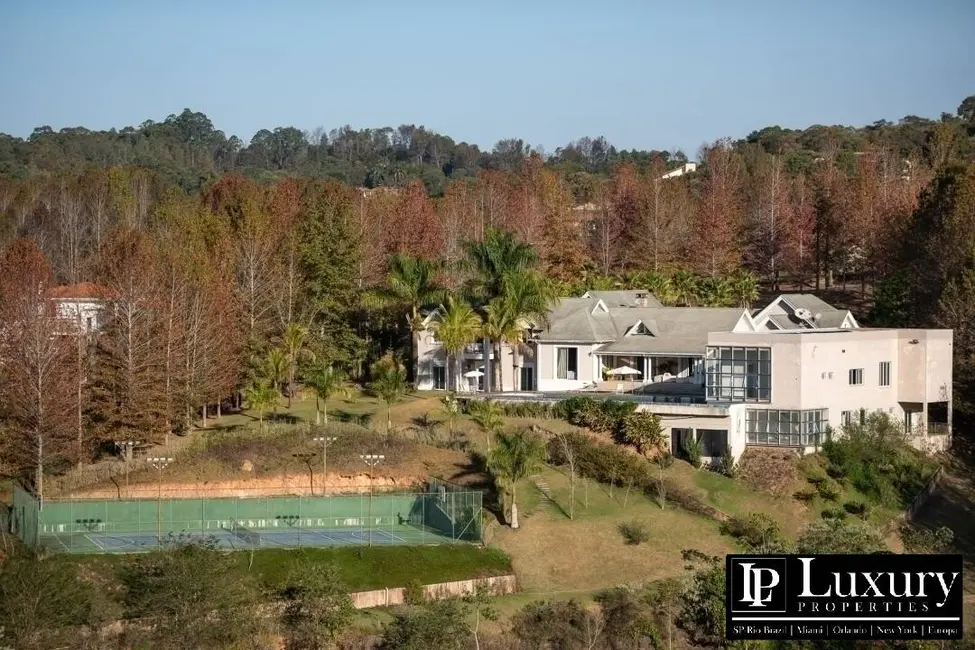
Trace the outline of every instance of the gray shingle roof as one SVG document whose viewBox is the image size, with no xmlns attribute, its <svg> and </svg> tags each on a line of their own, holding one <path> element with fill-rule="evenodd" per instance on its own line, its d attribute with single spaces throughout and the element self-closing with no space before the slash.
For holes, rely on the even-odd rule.
<svg viewBox="0 0 975 650">
<path fill-rule="evenodd" d="M 610 308 L 619 307 L 630 307 L 637 308 L 638 294 L 642 294 L 645 298 L 646 302 L 646 307 L 662 307 L 662 305 L 656 297 L 646 291 L 638 290 L 613 290 L 609 291 L 588 291 L 586 294 L 602 301 Z"/>
<path fill-rule="evenodd" d="M 610 352 L 700 353 L 706 345 L 708 332 L 731 332 L 746 310 L 738 308 L 626 307 L 609 307 L 607 312 L 601 309 L 596 298 L 562 299 L 549 316 L 549 326 L 537 336 L 540 341 L 566 341 L 606 343 L 603 349 Z M 624 334 L 641 321 L 652 335 Z"/>
</svg>

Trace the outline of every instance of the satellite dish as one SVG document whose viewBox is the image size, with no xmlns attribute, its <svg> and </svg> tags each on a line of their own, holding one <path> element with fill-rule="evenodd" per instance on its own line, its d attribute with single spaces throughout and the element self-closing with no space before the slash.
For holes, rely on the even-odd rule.
<svg viewBox="0 0 975 650">
<path fill-rule="evenodd" d="M 805 320 L 809 320 L 812 319 L 812 313 L 808 309 L 802 308 L 797 308 L 794 313 L 797 318 Z"/>
</svg>

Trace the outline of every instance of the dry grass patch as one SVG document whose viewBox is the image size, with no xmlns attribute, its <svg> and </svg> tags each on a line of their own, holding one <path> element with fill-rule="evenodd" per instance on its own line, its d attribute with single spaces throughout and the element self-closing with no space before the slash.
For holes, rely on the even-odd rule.
<svg viewBox="0 0 975 650">
<path fill-rule="evenodd" d="M 798 457 L 792 450 L 767 449 L 750 447 L 746 449 L 739 462 L 739 479 L 751 488 L 778 496 L 787 496 L 792 494 L 798 475 L 797 467 Z"/>
</svg>

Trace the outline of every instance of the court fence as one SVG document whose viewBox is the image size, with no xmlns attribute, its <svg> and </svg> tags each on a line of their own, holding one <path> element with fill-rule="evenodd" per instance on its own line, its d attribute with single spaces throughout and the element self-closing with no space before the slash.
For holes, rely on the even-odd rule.
<svg viewBox="0 0 975 650">
<path fill-rule="evenodd" d="M 239 497 L 235 498 L 43 500 L 43 508 L 36 497 L 18 485 L 14 489 L 11 530 L 29 547 L 64 553 L 111 553 L 140 552 L 182 541 L 209 539 L 221 546 L 237 549 L 424 544 L 482 543 L 482 492 L 432 478 L 423 492 L 375 492 L 351 495 Z"/>
</svg>

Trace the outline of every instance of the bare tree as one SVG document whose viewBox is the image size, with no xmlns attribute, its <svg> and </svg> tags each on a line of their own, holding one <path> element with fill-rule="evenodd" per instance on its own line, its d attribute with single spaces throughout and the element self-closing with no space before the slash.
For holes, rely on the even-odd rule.
<svg viewBox="0 0 975 650">
<path fill-rule="evenodd" d="M 7 453 L 16 467 L 33 475 L 33 487 L 40 500 L 44 499 L 44 464 L 51 458 L 63 452 L 71 431 L 71 385 L 70 381 L 71 341 L 59 316 L 57 305 L 48 295 L 54 280 L 50 264 L 33 241 L 19 238 L 14 242 L 0 261 L 0 321 L 3 325 L 4 335 L 0 344 L 0 392 L 5 396 L 0 407 L 4 409 L 12 435 Z"/>
<path fill-rule="evenodd" d="M 576 473 L 574 451 L 566 434 L 560 434 L 556 436 L 565 457 L 570 473 L 570 493 L 569 516 L 570 520 L 574 519 L 575 494 L 576 478 Z"/>
</svg>

